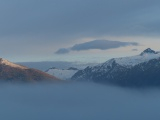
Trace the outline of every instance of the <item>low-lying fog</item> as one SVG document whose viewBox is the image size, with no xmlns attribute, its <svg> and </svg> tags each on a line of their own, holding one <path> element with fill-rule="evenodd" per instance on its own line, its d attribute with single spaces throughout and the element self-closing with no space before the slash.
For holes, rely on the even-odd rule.
<svg viewBox="0 0 160 120">
<path fill-rule="evenodd" d="M 41 85 L 5 85 L 7 84 L 0 85 L 0 119 L 3 120 L 160 120 L 160 115 L 159 113 L 160 109 L 160 90 L 156 89 L 132 89 L 113 87 L 105 86 L 97 84 L 89 83 L 71 83 L 71 84 Z"/>
</svg>

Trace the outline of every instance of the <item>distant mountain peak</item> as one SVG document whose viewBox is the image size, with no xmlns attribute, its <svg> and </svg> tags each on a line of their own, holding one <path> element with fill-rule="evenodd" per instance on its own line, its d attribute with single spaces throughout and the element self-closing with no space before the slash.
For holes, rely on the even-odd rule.
<svg viewBox="0 0 160 120">
<path fill-rule="evenodd" d="M 46 82 L 44 81 L 53 82 L 51 81 L 56 82 L 60 81 L 59 80 L 59 79 L 53 76 L 41 71 L 34 69 L 30 68 L 20 65 L 13 63 L 5 59 L 1 58 L 0 59 L 0 83 L 1 81 L 12 82 L 39 82 L 43 81 Z"/>
<path fill-rule="evenodd" d="M 71 67 L 66 70 L 79 70 L 77 68 Z"/>
<path fill-rule="evenodd" d="M 147 49 L 143 51 L 140 55 L 143 56 L 145 54 L 157 54 L 157 52 L 156 52 L 150 48 L 147 48 Z"/>
<path fill-rule="evenodd" d="M 15 64 L 5 59 L 1 58 L 0 59 L 0 64 L 6 65 L 12 67 L 22 69 L 29 69 L 26 67 L 21 65 Z"/>
</svg>

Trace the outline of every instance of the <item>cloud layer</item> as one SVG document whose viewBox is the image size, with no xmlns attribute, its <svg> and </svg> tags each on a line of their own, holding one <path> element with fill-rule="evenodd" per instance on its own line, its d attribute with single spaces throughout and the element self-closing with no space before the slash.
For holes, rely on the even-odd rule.
<svg viewBox="0 0 160 120">
<path fill-rule="evenodd" d="M 78 51 L 89 50 L 93 49 L 104 50 L 113 49 L 121 47 L 130 46 L 136 46 L 139 44 L 135 42 L 123 42 L 117 41 L 101 40 L 95 40 L 93 41 L 87 42 L 79 44 L 77 44 L 73 46 L 70 48 L 61 48 L 57 51 L 54 53 L 59 54 L 65 54 L 70 52 L 71 51 Z"/>
<path fill-rule="evenodd" d="M 0 29 L 0 51 L 1 57 L 12 59 L 17 59 L 20 55 L 25 61 L 31 58 L 41 58 L 46 57 L 46 58 L 62 46 L 67 46 L 71 43 L 81 43 L 81 39 L 91 38 L 96 39 L 110 39 L 106 36 L 117 37 L 130 37 L 145 36 L 143 37 L 153 36 L 160 37 L 160 19 L 159 12 L 160 14 L 159 0 L 106 0 L 67 0 L 39 0 L 37 3 L 37 0 L 1 0 L 0 9 L 0 14 L 1 16 L 0 23 L 2 23 Z"/>
<path fill-rule="evenodd" d="M 11 85 L 1 84 L 1 89 L 0 93 L 1 97 L 0 104 L 1 107 L 0 112 L 1 113 L 0 118 L 2 120 L 67 120 L 126 120 L 159 120 L 160 116 L 159 112 L 160 106 L 159 102 L 160 100 L 160 95 L 159 97 L 160 90 L 158 89 L 127 89 L 96 84 L 90 83 L 71 83 L 66 84 L 54 85 L 50 84 L 40 84 L 26 85 L 19 84 L 21 85 L 15 85 L 17 84 Z"/>
<path fill-rule="evenodd" d="M 56 0 L 42 0 L 37 2 L 37 0 L 29 0 L 25 1 L 19 0 L 14 1 L 10 0 L 6 1 L 7 0 L 2 0 L 0 7 L 0 11 L 1 17 L 0 22 L 4 23 L 2 24 L 0 30 L 0 36 L 17 35 L 30 35 L 32 34 L 37 35 L 41 34 L 46 35 L 52 35 L 59 39 L 63 37 L 67 37 L 80 34 L 85 36 L 96 35 L 108 34 L 117 35 L 133 35 L 137 34 L 139 35 L 148 33 L 151 34 L 159 34 L 160 30 L 159 21 L 160 19 L 159 14 L 160 10 L 159 6 L 160 2 L 159 0 L 148 1 L 144 0 L 136 0 L 132 1 L 124 0 L 103 0 L 99 1 L 95 0 L 60 0 L 62 1 Z"/>
</svg>

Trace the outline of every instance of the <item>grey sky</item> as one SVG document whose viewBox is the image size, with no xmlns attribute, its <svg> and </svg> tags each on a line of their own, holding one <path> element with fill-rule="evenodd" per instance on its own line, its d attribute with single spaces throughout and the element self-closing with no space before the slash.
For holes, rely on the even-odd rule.
<svg viewBox="0 0 160 120">
<path fill-rule="evenodd" d="M 2 44 L 0 44 L 0 51 L 1 56 L 9 58 L 9 56 L 28 56 L 27 61 L 29 60 L 29 57 L 35 56 L 39 56 L 45 57 L 54 53 L 58 48 L 67 47 L 71 44 L 80 43 L 82 39 L 93 37 L 100 38 L 103 36 L 130 36 L 159 37 L 160 29 L 160 19 L 159 12 L 160 14 L 159 0 L 37 0 L 1 0 L 0 5 L 0 40 Z M 130 42 L 136 42 L 134 41 L 127 40 Z"/>
</svg>

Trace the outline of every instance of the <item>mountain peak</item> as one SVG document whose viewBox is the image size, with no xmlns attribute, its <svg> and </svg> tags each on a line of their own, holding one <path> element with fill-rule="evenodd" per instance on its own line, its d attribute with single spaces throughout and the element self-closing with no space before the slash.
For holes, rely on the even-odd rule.
<svg viewBox="0 0 160 120">
<path fill-rule="evenodd" d="M 157 52 L 156 52 L 150 48 L 148 48 L 145 50 L 140 54 L 141 56 L 145 54 L 157 54 Z"/>
<path fill-rule="evenodd" d="M 77 68 L 71 67 L 66 70 L 79 70 Z"/>
<path fill-rule="evenodd" d="M 0 64 L 6 65 L 11 67 L 23 69 L 29 69 L 27 67 L 16 64 L 13 63 L 5 59 L 1 58 L 0 59 Z"/>
</svg>

